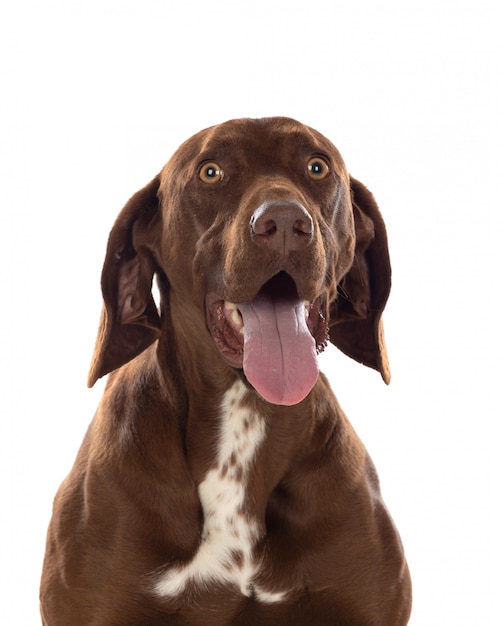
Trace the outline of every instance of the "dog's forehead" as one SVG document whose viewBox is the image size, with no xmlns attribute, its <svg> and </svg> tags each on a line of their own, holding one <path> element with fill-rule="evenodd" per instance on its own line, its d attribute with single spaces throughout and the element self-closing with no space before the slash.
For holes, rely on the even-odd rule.
<svg viewBox="0 0 503 626">
<path fill-rule="evenodd" d="M 327 156 L 338 178 L 349 185 L 349 175 L 344 161 L 339 151 L 330 140 L 318 131 L 293 119 L 284 117 L 273 117 L 269 118 L 248 118 L 234 119 L 202 130 L 185 141 L 172 156 L 161 172 L 161 195 L 172 193 L 178 194 L 192 178 L 204 161 L 215 161 L 226 169 L 232 162 L 239 165 L 239 170 L 250 167 L 274 168 L 277 166 L 288 169 L 295 161 L 298 165 L 312 156 Z"/>
<path fill-rule="evenodd" d="M 203 155 L 238 152 L 253 154 L 267 153 L 282 146 L 290 150 L 306 153 L 317 151 L 326 153 L 337 162 L 342 164 L 342 159 L 338 151 L 330 140 L 317 131 L 293 119 L 284 117 L 273 117 L 269 118 L 246 118 L 230 120 L 201 131 L 187 140 L 174 155 L 175 160 L 185 162 L 195 159 Z"/>
</svg>

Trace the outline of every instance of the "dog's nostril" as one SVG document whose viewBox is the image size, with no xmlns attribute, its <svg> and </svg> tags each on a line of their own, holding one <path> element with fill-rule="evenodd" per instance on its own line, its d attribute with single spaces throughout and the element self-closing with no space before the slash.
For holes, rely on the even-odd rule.
<svg viewBox="0 0 503 626">
<path fill-rule="evenodd" d="M 263 219 L 265 220 L 258 219 L 254 219 L 252 216 L 251 224 L 252 234 L 256 235 L 269 237 L 274 235 L 277 231 L 277 227 L 276 222 L 272 219 Z"/>
<path fill-rule="evenodd" d="M 299 219 L 294 222 L 293 229 L 294 234 L 299 236 L 312 235 L 312 220 Z"/>
</svg>

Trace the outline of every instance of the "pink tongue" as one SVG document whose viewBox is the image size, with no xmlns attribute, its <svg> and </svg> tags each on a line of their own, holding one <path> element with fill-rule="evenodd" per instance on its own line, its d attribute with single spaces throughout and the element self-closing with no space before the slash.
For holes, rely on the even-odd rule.
<svg viewBox="0 0 503 626">
<path fill-rule="evenodd" d="M 249 382 L 268 402 L 280 405 L 293 405 L 298 403 L 308 395 L 318 379 L 318 367 L 315 341 L 306 324 L 304 303 L 296 298 L 273 298 L 261 293 L 252 302 L 238 305 L 244 321 L 244 351 L 243 364 L 244 372 Z"/>
</svg>

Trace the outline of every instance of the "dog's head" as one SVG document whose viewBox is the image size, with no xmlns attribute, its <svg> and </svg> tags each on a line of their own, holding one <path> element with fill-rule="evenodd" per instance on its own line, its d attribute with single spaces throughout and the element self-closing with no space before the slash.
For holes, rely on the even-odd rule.
<svg viewBox="0 0 503 626">
<path fill-rule="evenodd" d="M 204 329 L 199 341 L 210 341 L 222 360 L 231 368 L 243 371 L 248 380 L 265 399 L 277 404 L 296 404 L 308 394 L 318 378 L 316 355 L 329 340 L 351 357 L 379 371 L 386 382 L 390 380 L 381 317 L 389 292 L 391 277 L 385 226 L 372 195 L 361 183 L 351 178 L 337 149 L 323 135 L 289 118 L 235 120 L 204 130 L 183 144 L 157 177 L 128 201 L 111 231 L 102 277 L 104 308 L 88 384 L 137 356 L 165 331 L 161 319 L 168 304 L 186 312 L 188 319 L 198 319 L 193 330 Z M 161 316 L 151 295 L 153 273 L 158 273 L 161 293 Z"/>
</svg>

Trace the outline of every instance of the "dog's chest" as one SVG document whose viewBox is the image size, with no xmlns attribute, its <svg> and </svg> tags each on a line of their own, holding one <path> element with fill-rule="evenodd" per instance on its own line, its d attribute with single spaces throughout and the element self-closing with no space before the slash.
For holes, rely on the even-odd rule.
<svg viewBox="0 0 503 626">
<path fill-rule="evenodd" d="M 155 592 L 162 597 L 173 597 L 184 593 L 188 586 L 207 589 L 213 584 L 224 584 L 237 587 L 244 596 L 254 596 L 262 602 L 279 602 L 286 595 L 281 592 L 269 592 L 258 587 L 254 580 L 260 570 L 261 561 L 254 553 L 261 532 L 259 523 L 246 506 L 246 500 L 249 495 L 249 479 L 251 470 L 257 454 L 264 441 L 266 430 L 264 418 L 244 404 L 243 399 L 247 392 L 245 386 L 238 381 L 225 395 L 222 403 L 219 445 L 216 465 L 208 471 L 198 489 L 204 520 L 200 546 L 191 561 L 183 565 L 168 570 L 156 581 Z"/>
</svg>

